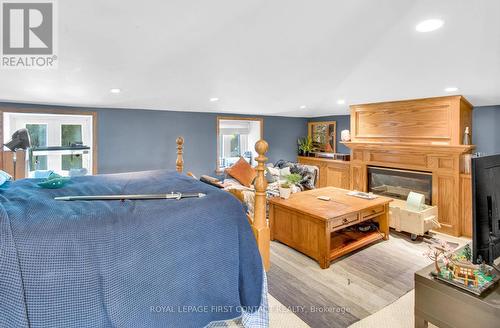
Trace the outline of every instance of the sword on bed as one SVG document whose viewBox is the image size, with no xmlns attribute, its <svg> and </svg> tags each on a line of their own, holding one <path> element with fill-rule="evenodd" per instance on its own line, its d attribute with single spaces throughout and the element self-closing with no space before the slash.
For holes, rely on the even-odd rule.
<svg viewBox="0 0 500 328">
<path fill-rule="evenodd" d="M 172 199 L 179 200 L 185 198 L 202 198 L 207 195 L 203 193 L 181 193 L 179 192 L 175 193 L 173 192 L 168 194 L 148 194 L 126 195 L 103 195 L 81 196 L 69 196 L 55 197 L 54 200 L 61 201 L 99 201 L 122 200 L 120 201 L 129 200 L 151 200 Z"/>
</svg>

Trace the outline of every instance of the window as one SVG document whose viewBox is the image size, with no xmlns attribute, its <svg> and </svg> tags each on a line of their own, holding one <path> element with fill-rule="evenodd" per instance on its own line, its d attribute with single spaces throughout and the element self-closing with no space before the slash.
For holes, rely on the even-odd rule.
<svg viewBox="0 0 500 328">
<path fill-rule="evenodd" d="M 14 132 L 19 129 L 24 128 L 28 130 L 30 136 L 32 148 L 29 154 L 29 168 L 30 176 L 33 176 L 35 170 L 52 170 L 62 175 L 68 175 L 71 169 L 86 169 L 88 174 L 94 174 L 93 169 L 93 163 L 94 159 L 93 152 L 93 129 L 94 113 L 73 115 L 71 114 L 57 114 L 13 112 L 3 112 L 3 140 L 9 140 Z"/>
<path fill-rule="evenodd" d="M 77 125 L 61 124 L 61 146 L 70 146 L 76 144 L 83 141 L 82 134 L 82 125 Z M 68 171 L 71 169 L 79 169 L 83 168 L 83 163 L 82 156 L 66 155 L 61 155 L 62 159 L 61 164 L 63 170 Z"/>
<path fill-rule="evenodd" d="M 257 155 L 254 148 L 255 143 L 259 140 L 263 138 L 263 123 L 262 119 L 254 118 L 241 118 L 237 117 L 233 118 L 217 117 L 217 170 L 220 171 L 232 165 L 241 157 L 245 158 L 252 166 L 256 163 L 254 159 Z"/>
</svg>

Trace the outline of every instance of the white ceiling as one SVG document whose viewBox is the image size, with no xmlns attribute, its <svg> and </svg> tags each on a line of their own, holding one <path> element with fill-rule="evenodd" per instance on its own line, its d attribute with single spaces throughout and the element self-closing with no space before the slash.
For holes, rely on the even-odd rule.
<svg viewBox="0 0 500 328">
<path fill-rule="evenodd" d="M 500 0 L 273 0 L 213 0 L 209 1 L 161 0 L 140 1 L 120 0 L 58 1 L 59 68 L 55 70 L 44 71 L 26 70 L 0 70 L 0 100 L 5 101 L 99 107 L 218 112 L 296 116 L 312 116 L 346 114 L 350 104 L 445 95 L 444 87 L 455 86 L 476 106 L 500 104 Z M 414 26 L 422 20 L 438 17 L 445 21 L 444 27 L 432 33 L 417 33 Z M 122 88 L 119 95 L 109 93 L 110 88 Z M 346 99 L 346 105 L 337 105 L 337 99 Z M 221 98 L 216 102 L 209 102 L 212 97 Z"/>
</svg>

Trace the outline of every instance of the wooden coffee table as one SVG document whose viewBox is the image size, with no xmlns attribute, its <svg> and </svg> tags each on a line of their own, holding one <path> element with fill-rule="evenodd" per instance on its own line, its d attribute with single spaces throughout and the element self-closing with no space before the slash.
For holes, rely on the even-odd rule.
<svg viewBox="0 0 500 328">
<path fill-rule="evenodd" d="M 348 190 L 330 187 L 326 187 L 293 194 L 289 199 L 273 198 L 269 201 L 269 214 L 271 234 L 271 240 L 277 240 L 305 254 L 319 262 L 320 267 L 324 269 L 329 267 L 331 261 L 377 240 L 389 238 L 389 222 L 388 217 L 390 198 L 380 196 L 375 199 L 367 200 L 347 195 Z M 361 232 L 354 229 L 348 230 L 343 229 L 368 220 L 378 221 L 379 231 Z M 328 196 L 332 200 L 326 201 L 317 199 L 318 196 Z"/>
</svg>

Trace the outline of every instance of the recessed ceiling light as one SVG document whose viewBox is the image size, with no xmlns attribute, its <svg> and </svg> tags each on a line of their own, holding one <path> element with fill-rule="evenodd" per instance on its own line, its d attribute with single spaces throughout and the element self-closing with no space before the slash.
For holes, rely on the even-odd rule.
<svg viewBox="0 0 500 328">
<path fill-rule="evenodd" d="M 302 105 L 301 107 L 300 105 L 300 109 L 305 109 L 308 107 L 306 105 Z"/>
<path fill-rule="evenodd" d="M 454 92 L 458 91 L 458 88 L 456 87 L 449 87 L 445 88 L 445 91 L 448 92 Z"/>
<path fill-rule="evenodd" d="M 121 89 L 119 88 L 112 88 L 111 90 L 110 88 L 110 93 L 114 94 L 118 94 L 121 93 Z"/>
<path fill-rule="evenodd" d="M 347 102 L 343 99 L 339 99 L 337 102 L 337 104 L 342 105 L 343 105 Z"/>
<path fill-rule="evenodd" d="M 434 31 L 440 28 L 444 25 L 444 21 L 440 19 L 430 19 L 423 21 L 416 25 L 416 31 L 424 33 Z"/>
<path fill-rule="evenodd" d="M 216 102 L 220 99 L 216 97 L 215 97 L 214 98 L 210 98 L 210 102 Z"/>
</svg>

